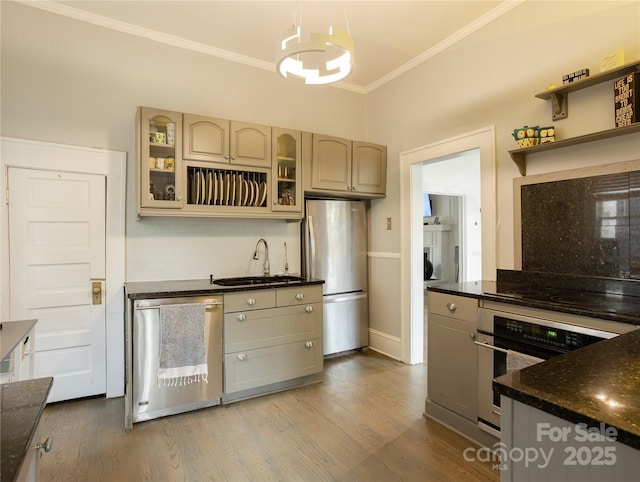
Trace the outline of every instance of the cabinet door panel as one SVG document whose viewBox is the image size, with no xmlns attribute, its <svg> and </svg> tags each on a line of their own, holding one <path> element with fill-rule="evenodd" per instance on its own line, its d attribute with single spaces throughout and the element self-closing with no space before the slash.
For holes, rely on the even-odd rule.
<svg viewBox="0 0 640 482">
<path fill-rule="evenodd" d="M 324 189 L 342 191 L 347 191 L 351 189 L 352 162 L 351 141 L 345 139 L 313 134 L 313 141 L 312 166 L 312 174 L 311 187 L 314 189 Z"/>
<path fill-rule="evenodd" d="M 229 136 L 229 121 L 223 119 L 219 119 L 189 114 L 184 114 L 183 123 L 184 127 L 183 158 L 186 159 L 219 162 L 228 162 L 229 150 L 228 138 Z"/>
<path fill-rule="evenodd" d="M 137 115 L 139 156 L 137 170 L 139 177 L 139 213 L 142 208 L 180 209 L 183 205 L 183 190 L 181 157 L 182 143 L 182 115 L 176 112 L 140 107 Z M 163 136 L 157 139 L 153 136 Z"/>
<path fill-rule="evenodd" d="M 477 417 L 477 350 L 474 341 L 474 336 L 476 332 L 476 323 L 440 316 L 430 312 L 428 318 L 428 396 L 434 402 L 468 419 L 475 421 Z"/>
<path fill-rule="evenodd" d="M 322 339 L 304 341 L 243 352 L 225 355 L 225 387 L 223 392 L 227 394 L 306 376 L 321 372 L 323 368 Z"/>
<path fill-rule="evenodd" d="M 271 167 L 271 127 L 237 122 L 231 122 L 231 163 L 236 164 L 267 167 Z"/>
<path fill-rule="evenodd" d="M 248 312 L 241 312 L 228 314 L 224 316 L 225 338 L 225 353 L 229 353 L 306 340 L 322 337 L 323 321 L 323 311 L 322 303 L 310 305 L 271 309 Z"/>
<path fill-rule="evenodd" d="M 386 194 L 386 177 L 387 151 L 386 146 L 383 146 L 360 142 L 353 142 L 353 162 L 352 187 L 353 191 L 380 194 Z"/>
</svg>

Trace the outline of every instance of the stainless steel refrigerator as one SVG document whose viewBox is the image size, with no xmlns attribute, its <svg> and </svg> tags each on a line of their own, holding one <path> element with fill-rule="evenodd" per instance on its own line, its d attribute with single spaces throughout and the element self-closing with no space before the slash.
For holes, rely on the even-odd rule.
<svg viewBox="0 0 640 482">
<path fill-rule="evenodd" d="M 330 200 L 306 200 L 305 218 L 302 226 L 303 238 L 303 264 L 305 275 L 325 280 L 323 287 L 324 334 L 323 353 L 329 355 L 369 346 L 368 332 L 369 320 L 367 285 L 367 217 L 365 201 Z"/>
</svg>

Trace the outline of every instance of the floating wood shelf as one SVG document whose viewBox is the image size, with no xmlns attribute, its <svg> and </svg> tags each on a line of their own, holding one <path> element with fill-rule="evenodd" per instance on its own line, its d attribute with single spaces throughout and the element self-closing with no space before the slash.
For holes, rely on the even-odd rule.
<svg viewBox="0 0 640 482">
<path fill-rule="evenodd" d="M 541 144 L 535 146 L 508 151 L 512 159 L 517 166 L 521 175 L 526 177 L 526 156 L 529 154 L 537 153 L 549 150 L 610 138 L 640 132 L 640 123 L 636 123 L 629 126 L 611 129 L 594 133 L 558 141 Z"/>
<path fill-rule="evenodd" d="M 552 120 L 558 120 L 568 117 L 568 93 L 580 90 L 594 85 L 621 77 L 632 72 L 640 71 L 640 61 L 637 60 L 613 69 L 593 75 L 582 80 L 575 81 L 553 89 L 546 90 L 535 95 L 535 97 L 545 100 L 552 99 Z"/>
</svg>

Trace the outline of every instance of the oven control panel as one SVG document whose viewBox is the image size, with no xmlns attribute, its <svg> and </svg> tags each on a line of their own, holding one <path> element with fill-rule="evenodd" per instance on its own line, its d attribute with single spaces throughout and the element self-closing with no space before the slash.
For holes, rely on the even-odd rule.
<svg viewBox="0 0 640 482">
<path fill-rule="evenodd" d="M 507 338 L 518 342 L 532 344 L 564 351 L 571 351 L 579 348 L 602 340 L 603 338 L 582 333 L 579 333 L 568 330 L 550 327 L 518 320 L 511 319 L 504 317 L 494 316 L 494 335 L 497 337 Z"/>
</svg>

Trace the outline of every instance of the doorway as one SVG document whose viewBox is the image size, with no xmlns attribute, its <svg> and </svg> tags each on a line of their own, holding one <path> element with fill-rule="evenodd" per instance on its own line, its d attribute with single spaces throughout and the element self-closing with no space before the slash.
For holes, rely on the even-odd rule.
<svg viewBox="0 0 640 482">
<path fill-rule="evenodd" d="M 104 202 L 106 207 L 104 246 L 102 255 L 105 261 L 105 279 L 102 283 L 105 318 L 104 328 L 106 357 L 106 397 L 116 397 L 124 395 L 124 299 L 123 286 L 125 279 L 125 237 L 126 153 L 93 148 L 89 148 L 12 138 L 1 137 L 1 155 L 3 175 L 1 188 L 4 193 L 8 189 L 6 172 L 13 168 L 59 173 L 99 176 L 103 181 Z M 9 252 L 9 209 L 5 206 L 0 215 L 1 234 L 0 241 L 0 317 L 5 320 L 17 319 L 18 313 L 14 313 L 11 295 Z"/>
<path fill-rule="evenodd" d="M 479 158 L 479 195 L 481 210 L 478 214 L 480 230 L 480 267 L 478 279 L 490 280 L 495 278 L 496 262 L 496 180 L 495 157 L 495 137 L 494 126 L 445 140 L 400 154 L 400 191 L 405 194 L 401 199 L 401 218 L 403 233 L 401 244 L 401 327 L 402 361 L 412 364 L 423 362 L 424 352 L 424 283 L 423 260 L 424 256 L 423 205 L 423 166 L 432 164 L 436 165 L 453 158 L 462 158 L 462 154 L 476 152 Z M 463 279 L 469 280 L 471 263 L 467 263 L 467 267 Z M 466 168 L 455 170 L 465 176 L 469 173 Z M 465 252 L 471 248 L 472 243 L 466 243 Z M 454 171 L 447 169 L 449 176 Z"/>
</svg>

